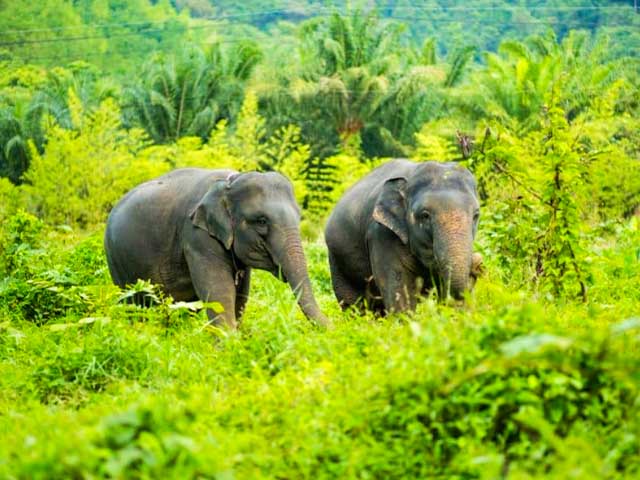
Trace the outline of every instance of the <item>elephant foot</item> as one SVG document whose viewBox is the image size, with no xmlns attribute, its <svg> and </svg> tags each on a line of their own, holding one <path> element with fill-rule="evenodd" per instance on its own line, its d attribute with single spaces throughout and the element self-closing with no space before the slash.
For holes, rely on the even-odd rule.
<svg viewBox="0 0 640 480">
<path fill-rule="evenodd" d="M 209 319 L 209 325 L 210 325 L 232 331 L 237 330 L 239 325 L 236 319 L 234 318 L 217 313 L 210 309 L 208 309 L 207 312 Z"/>
</svg>

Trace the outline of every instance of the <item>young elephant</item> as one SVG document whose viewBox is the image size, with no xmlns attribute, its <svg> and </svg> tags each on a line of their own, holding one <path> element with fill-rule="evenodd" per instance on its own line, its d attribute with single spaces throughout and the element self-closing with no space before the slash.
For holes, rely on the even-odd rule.
<svg viewBox="0 0 640 480">
<path fill-rule="evenodd" d="M 231 327 L 236 327 L 248 297 L 251 267 L 266 270 L 275 275 L 281 274 L 299 296 L 299 304 L 306 316 L 318 324 L 327 326 L 328 320 L 321 312 L 313 295 L 299 233 L 300 212 L 294 197 L 291 183 L 282 175 L 275 173 L 239 173 L 229 170 L 213 170 L 186 168 L 174 171 L 134 188 L 115 206 L 108 219 L 105 237 L 105 247 L 110 273 L 115 283 L 122 287 L 142 278 L 161 285 L 164 291 L 178 301 L 202 300 L 220 302 L 225 310 L 217 317 L 210 311 L 210 317 Z"/>
<path fill-rule="evenodd" d="M 479 210 L 475 179 L 468 170 L 453 163 L 424 162 L 419 163 L 398 159 L 380 166 L 349 189 L 337 204 L 328 220 L 325 231 L 334 291 L 343 309 L 364 299 L 366 306 L 377 311 L 402 311 L 415 308 L 417 295 L 436 286 L 442 295 L 450 294 L 459 299 L 471 287 L 481 263 L 481 255 L 472 253 L 472 245 L 478 224 Z"/>
</svg>

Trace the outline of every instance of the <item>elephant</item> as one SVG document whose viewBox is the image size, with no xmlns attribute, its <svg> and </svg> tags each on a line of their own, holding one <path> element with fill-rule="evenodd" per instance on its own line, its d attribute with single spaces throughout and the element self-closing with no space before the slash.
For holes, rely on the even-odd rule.
<svg viewBox="0 0 640 480">
<path fill-rule="evenodd" d="M 325 229 L 325 239 L 328 247 L 331 276 L 334 292 L 343 309 L 358 304 L 382 314 L 415 309 L 418 295 L 427 292 L 435 287 L 441 296 L 452 296 L 457 299 L 464 298 L 464 292 L 472 287 L 481 269 L 482 256 L 471 251 L 479 220 L 479 203 L 475 178 L 467 169 L 455 163 L 423 162 L 418 163 L 403 159 L 395 159 L 376 168 L 350 188 L 338 202 L 329 217 Z"/>
<path fill-rule="evenodd" d="M 213 323 L 236 329 L 247 301 L 252 267 L 265 270 L 283 278 L 298 296 L 298 302 L 304 314 L 318 325 L 329 326 L 330 322 L 322 313 L 313 294 L 299 232 L 300 210 L 295 200 L 291 182 L 279 173 L 238 172 L 231 170 L 213 170 L 198 168 L 181 168 L 137 186 L 123 197 L 110 212 L 107 222 L 104 243 L 110 274 L 115 284 L 122 287 L 142 279 L 157 284 L 176 301 L 220 302 L 224 310 L 218 314 L 208 309 L 208 314 Z"/>
</svg>

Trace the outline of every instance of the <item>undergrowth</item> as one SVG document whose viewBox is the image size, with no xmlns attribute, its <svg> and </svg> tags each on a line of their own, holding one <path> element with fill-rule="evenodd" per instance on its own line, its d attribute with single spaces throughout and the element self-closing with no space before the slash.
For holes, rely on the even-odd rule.
<svg viewBox="0 0 640 480">
<path fill-rule="evenodd" d="M 381 318 L 340 311 L 332 295 L 325 248 L 318 242 L 306 245 L 310 272 L 322 308 L 337 324 L 332 331 L 317 331 L 301 314 L 288 287 L 262 271 L 255 274 L 248 309 L 237 333 L 207 327 L 204 313 L 190 304 L 172 304 L 146 284 L 135 287 L 158 296 L 158 305 L 144 309 L 117 302 L 123 293 L 109 284 L 99 231 L 90 235 L 55 229 L 43 230 L 35 219 L 20 213 L 9 230 L 19 236 L 3 245 L 22 252 L 3 266 L 8 275 L 1 287 L 0 357 L 0 478 L 529 478 L 636 478 L 640 473 L 640 320 L 637 316 L 639 247 L 637 223 L 633 220 L 620 226 L 613 242 L 603 243 L 589 261 L 589 300 L 555 298 L 542 288 L 511 288 L 502 271 L 487 257 L 487 270 L 464 307 L 443 305 L 426 298 L 414 314 Z"/>
</svg>

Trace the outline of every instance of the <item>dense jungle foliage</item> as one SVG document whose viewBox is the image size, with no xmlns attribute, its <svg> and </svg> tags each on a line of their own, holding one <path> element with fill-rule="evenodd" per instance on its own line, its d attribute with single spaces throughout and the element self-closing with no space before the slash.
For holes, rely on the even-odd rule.
<svg viewBox="0 0 640 480">
<path fill-rule="evenodd" d="M 640 472 L 640 15 L 630 1 L 375 1 L 361 2 L 164 0 L 0 0 L 0 478 L 639 478 Z M 264 272 L 255 272 L 248 308 L 237 333 L 210 326 L 198 303 L 175 303 L 145 281 L 121 290 L 111 284 L 102 244 L 106 216 L 122 195 L 138 183 L 184 165 L 282 172 L 292 180 L 303 217 L 302 230 L 312 283 L 321 307 L 336 327 L 322 332 L 303 318 L 288 286 Z M 397 155 L 417 160 L 456 161 L 472 170 L 478 181 L 482 212 L 475 248 L 484 256 L 484 273 L 463 306 L 425 297 L 415 313 L 380 318 L 340 309 L 333 295 L 322 231 L 324 220 L 344 190 L 376 166 Z M 144 309 L 120 302 L 138 291 L 153 297 L 158 305 Z"/>
</svg>

